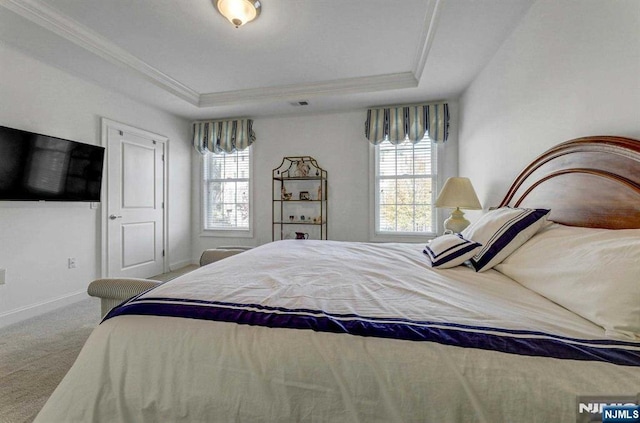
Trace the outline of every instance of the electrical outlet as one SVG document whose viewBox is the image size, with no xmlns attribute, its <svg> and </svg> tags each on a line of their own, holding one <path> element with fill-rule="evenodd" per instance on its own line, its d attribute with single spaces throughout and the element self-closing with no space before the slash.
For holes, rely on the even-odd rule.
<svg viewBox="0 0 640 423">
<path fill-rule="evenodd" d="M 6 273 L 6 269 L 0 269 L 0 285 L 6 284 L 5 283 Z"/>
<path fill-rule="evenodd" d="M 76 268 L 76 258 L 68 258 L 68 269 L 72 269 Z"/>
</svg>

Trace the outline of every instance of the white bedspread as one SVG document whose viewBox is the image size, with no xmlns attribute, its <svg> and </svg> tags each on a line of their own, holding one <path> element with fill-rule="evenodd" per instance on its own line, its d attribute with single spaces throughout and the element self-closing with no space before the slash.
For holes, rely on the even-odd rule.
<svg viewBox="0 0 640 423">
<path fill-rule="evenodd" d="M 637 395 L 640 391 L 640 367 L 617 365 L 601 361 L 584 361 L 515 354 L 455 346 L 430 341 L 420 342 L 299 329 L 277 328 L 178 317 L 123 315 L 107 319 L 93 332 L 71 370 L 44 407 L 35 422 L 402 422 L 575 422 L 578 395 Z M 603 350 L 617 345 L 605 339 L 603 329 L 536 294 L 494 270 L 479 274 L 465 267 L 437 271 L 427 267 L 420 244 L 379 244 L 290 240 L 269 244 L 202 268 L 150 291 L 134 302 L 140 305 L 162 297 L 165 304 L 181 304 L 186 300 L 213 301 L 219 304 L 250 304 L 280 310 L 320 310 L 331 315 L 346 315 L 414 322 L 429 322 L 429 328 L 456 326 L 512 339 L 525 332 L 539 338 L 564 339 L 593 348 L 592 340 L 601 338 Z M 626 343 L 623 349 L 638 352 L 640 345 Z"/>
</svg>

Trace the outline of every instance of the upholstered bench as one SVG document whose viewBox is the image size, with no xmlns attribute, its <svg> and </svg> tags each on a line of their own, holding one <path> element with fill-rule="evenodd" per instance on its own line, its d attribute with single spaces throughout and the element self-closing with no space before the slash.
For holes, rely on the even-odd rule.
<svg viewBox="0 0 640 423">
<path fill-rule="evenodd" d="M 91 296 L 101 298 L 101 312 L 104 317 L 110 310 L 126 300 L 144 292 L 162 283 L 162 282 L 148 279 L 132 278 L 106 278 L 95 280 L 89 284 L 87 292 Z M 252 248 L 253 247 L 235 246 L 228 246 L 205 250 L 200 259 L 200 267 L 242 252 Z"/>
<path fill-rule="evenodd" d="M 128 299 L 161 284 L 160 281 L 146 279 L 132 278 L 107 278 L 95 280 L 89 284 L 87 292 L 91 296 L 101 298 L 101 310 L 102 316 L 106 315 L 111 309 Z"/>
<path fill-rule="evenodd" d="M 235 255 L 253 248 L 254 247 L 242 246 L 225 246 L 212 249 L 208 249 L 203 252 L 200 259 L 200 266 L 204 266 L 219 260 Z"/>
</svg>

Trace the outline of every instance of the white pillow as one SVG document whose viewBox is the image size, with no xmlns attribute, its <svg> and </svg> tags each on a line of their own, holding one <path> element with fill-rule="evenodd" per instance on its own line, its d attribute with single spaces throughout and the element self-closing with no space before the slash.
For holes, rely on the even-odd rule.
<svg viewBox="0 0 640 423">
<path fill-rule="evenodd" d="M 546 218 L 550 211 L 546 209 L 530 209 L 505 207 L 490 211 L 482 216 L 479 220 L 473 223 L 461 232 L 464 238 L 483 244 L 481 249 L 471 258 L 471 263 L 478 273 L 489 269 L 501 262 L 542 228 L 547 222 Z"/>
<path fill-rule="evenodd" d="M 572 227 L 554 224 L 539 233 L 507 258 L 496 269 L 530 289 L 604 328 L 607 336 L 629 338 L 640 341 L 640 229 L 613 230 Z"/>
<path fill-rule="evenodd" d="M 448 234 L 436 238 L 426 245 L 423 251 L 427 256 L 431 263 L 431 267 L 443 269 L 454 267 L 459 265 L 470 259 L 480 248 L 481 244 L 464 239 L 461 235 Z"/>
</svg>

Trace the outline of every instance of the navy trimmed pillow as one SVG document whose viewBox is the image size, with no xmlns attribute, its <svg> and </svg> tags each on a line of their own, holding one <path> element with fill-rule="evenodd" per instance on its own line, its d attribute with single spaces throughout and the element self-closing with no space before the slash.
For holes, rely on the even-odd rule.
<svg viewBox="0 0 640 423">
<path fill-rule="evenodd" d="M 461 234 L 466 238 L 482 244 L 482 248 L 469 260 L 478 273 L 489 269 L 501 262 L 545 226 L 550 209 L 532 209 L 503 207 L 486 213 L 478 220 L 463 230 Z"/>
<path fill-rule="evenodd" d="M 470 259 L 481 248 L 481 244 L 465 239 L 462 235 L 456 234 L 447 234 L 434 239 L 424 247 L 423 253 L 427 255 L 431 263 L 431 267 L 435 268 L 444 269 L 454 267 L 459 265 Z"/>
</svg>

